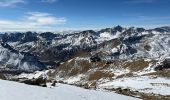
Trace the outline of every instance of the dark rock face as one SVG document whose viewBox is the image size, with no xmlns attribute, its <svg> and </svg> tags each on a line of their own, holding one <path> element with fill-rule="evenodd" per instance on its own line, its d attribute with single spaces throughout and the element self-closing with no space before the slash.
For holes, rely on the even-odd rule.
<svg viewBox="0 0 170 100">
<path fill-rule="evenodd" d="M 11 34 L 6 33 L 1 37 L 3 42 L 16 42 L 21 40 L 23 36 L 23 34 L 21 33 L 9 33 Z"/>
<path fill-rule="evenodd" d="M 162 27 L 153 29 L 155 31 L 163 33 L 166 32 L 170 32 L 170 27 Z"/>
<path fill-rule="evenodd" d="M 130 55 L 133 54 L 137 53 L 137 50 L 133 48 L 130 46 L 128 46 L 126 50 L 126 54 Z"/>
<path fill-rule="evenodd" d="M 168 69 L 170 68 L 170 59 L 168 59 L 170 58 L 166 59 L 159 65 L 155 67 L 155 69 L 156 71 Z"/>
<path fill-rule="evenodd" d="M 40 77 L 36 79 L 21 79 L 19 82 L 31 85 L 35 85 L 39 86 L 46 87 L 46 79 L 42 78 L 44 77 Z"/>
<path fill-rule="evenodd" d="M 45 32 L 40 34 L 41 37 L 46 39 L 47 40 L 51 40 L 55 38 L 56 36 L 57 38 L 57 34 L 54 34 L 50 32 Z"/>
<path fill-rule="evenodd" d="M 19 52 L 11 47 L 9 44 L 1 42 L 1 46 L 11 51 L 11 52 L 16 53 L 18 54 Z"/>
<path fill-rule="evenodd" d="M 170 57 L 169 59 L 165 59 L 163 62 L 163 64 L 165 67 L 166 68 L 170 68 Z"/>
<path fill-rule="evenodd" d="M 26 62 L 31 65 L 33 65 L 39 67 L 34 69 L 35 71 L 38 70 L 45 70 L 48 68 L 41 62 L 40 62 L 36 56 L 32 54 L 28 53 L 24 53 L 24 56 L 21 61 L 21 64 L 25 62 Z"/>
<path fill-rule="evenodd" d="M 115 35 L 117 31 L 117 30 L 110 28 L 105 28 L 107 29 L 103 29 L 98 32 L 101 33 L 107 32 L 111 34 L 111 35 Z"/>
<path fill-rule="evenodd" d="M 24 36 L 21 41 L 22 42 L 24 43 L 27 42 L 37 41 L 38 40 L 37 33 L 30 32 L 26 32 L 24 35 Z"/>
<path fill-rule="evenodd" d="M 130 37 L 122 41 L 127 44 L 132 44 L 139 43 L 142 38 L 144 38 L 144 36 L 132 36 L 134 37 Z"/>
<path fill-rule="evenodd" d="M 1 79 L 5 80 L 6 78 L 1 72 L 0 76 L 0 80 Z"/>
<path fill-rule="evenodd" d="M 138 33 L 139 32 L 140 33 L 145 31 L 145 29 L 143 28 L 138 28 L 136 29 Z"/>
<path fill-rule="evenodd" d="M 123 28 L 122 27 L 118 25 L 119 26 L 114 27 L 115 30 L 121 32 L 123 31 Z"/>
<path fill-rule="evenodd" d="M 96 56 L 93 56 L 90 58 L 91 62 L 97 62 L 101 61 L 101 59 L 98 55 L 94 55 Z"/>
<path fill-rule="evenodd" d="M 122 32 L 123 30 L 123 28 L 122 27 L 118 25 L 118 26 L 111 28 L 101 29 L 103 30 L 98 31 L 98 33 L 102 33 L 107 32 L 113 35 L 115 35 L 117 31 L 118 32 Z"/>
<path fill-rule="evenodd" d="M 92 36 L 90 35 L 94 36 L 98 36 L 100 35 L 96 32 L 92 30 L 86 30 L 88 31 L 84 31 L 80 32 L 80 36 L 82 33 L 82 35 L 87 36 Z"/>
<path fill-rule="evenodd" d="M 1 37 L 3 42 L 23 42 L 21 43 L 36 41 L 38 40 L 37 33 L 30 32 L 22 33 L 18 33 L 20 32 L 16 33 L 8 33 L 10 34 L 6 33 Z"/>
</svg>

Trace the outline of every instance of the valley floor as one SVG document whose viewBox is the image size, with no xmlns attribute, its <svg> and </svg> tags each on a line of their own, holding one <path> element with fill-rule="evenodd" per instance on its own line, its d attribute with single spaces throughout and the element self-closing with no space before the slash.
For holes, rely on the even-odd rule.
<svg viewBox="0 0 170 100">
<path fill-rule="evenodd" d="M 2 100 L 139 100 L 136 98 L 134 98 L 118 94 L 115 93 L 91 90 L 84 89 L 73 86 L 62 84 L 56 84 L 56 87 L 45 87 L 33 86 L 20 83 L 8 81 L 2 80 L 0 80 L 0 91 L 1 89 L 0 98 Z"/>
</svg>

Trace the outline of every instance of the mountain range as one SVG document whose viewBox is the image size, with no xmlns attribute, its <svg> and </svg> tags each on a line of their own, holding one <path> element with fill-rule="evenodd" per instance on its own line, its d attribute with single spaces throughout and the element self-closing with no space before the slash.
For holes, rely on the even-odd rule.
<svg viewBox="0 0 170 100">
<path fill-rule="evenodd" d="M 119 26 L 114 27 L 102 29 L 97 31 L 93 30 L 88 30 L 77 32 L 60 33 L 46 32 L 36 33 L 38 32 L 7 32 L 0 35 L 0 67 L 1 77 L 8 79 L 14 78 L 13 76 L 28 78 L 28 76 L 36 74 L 40 72 L 44 72 L 49 80 L 61 81 L 68 84 L 71 84 L 87 88 L 90 88 L 111 90 L 115 89 L 116 84 L 111 85 L 107 83 L 114 81 L 115 83 L 120 81 L 120 79 L 135 80 L 146 79 L 152 76 L 164 78 L 170 77 L 169 72 L 169 67 L 162 65 L 161 68 L 157 68 L 161 63 L 170 57 L 170 27 L 160 27 L 152 29 L 137 28 L 133 27 L 127 28 Z M 145 93 L 148 97 L 152 95 L 147 93 L 153 93 L 152 96 L 155 96 L 155 94 L 159 94 L 159 97 L 165 97 L 168 95 L 160 90 L 159 93 L 155 92 L 157 88 L 153 87 L 153 88 L 147 91 L 147 87 L 143 89 L 139 89 L 135 87 L 131 86 L 132 93 L 127 94 L 133 96 L 134 96 L 134 92 L 142 98 L 145 97 L 140 93 Z M 119 86 L 122 88 L 127 88 L 128 86 Z M 164 89 L 167 86 L 161 85 Z M 147 80 L 155 80 L 150 78 Z M 139 91 L 137 93 L 133 90 Z M 118 86 L 116 88 L 116 92 L 117 90 Z"/>
</svg>

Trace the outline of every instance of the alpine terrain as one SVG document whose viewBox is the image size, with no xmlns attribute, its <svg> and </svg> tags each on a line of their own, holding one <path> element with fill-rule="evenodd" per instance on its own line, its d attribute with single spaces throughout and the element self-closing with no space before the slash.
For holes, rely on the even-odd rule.
<svg viewBox="0 0 170 100">
<path fill-rule="evenodd" d="M 151 100 L 170 100 L 170 27 L 160 27 L 151 29 L 147 29 L 134 27 L 128 27 L 116 26 L 112 28 L 106 28 L 98 30 L 92 30 L 60 32 L 30 32 L 32 31 L 24 32 L 1 32 L 0 37 L 0 80 L 0 90 L 7 91 L 0 94 L 0 98 L 3 100 L 11 100 L 15 94 L 12 92 L 16 91 L 16 87 L 18 87 L 17 92 L 18 92 L 16 100 L 23 100 L 25 97 L 22 91 L 31 91 L 24 94 L 27 95 L 33 95 L 30 93 L 37 94 L 32 98 L 27 99 L 30 100 L 61 100 L 63 95 L 63 100 L 87 100 L 113 100 L 117 97 L 117 100 L 134 100 L 138 99 Z M 10 93 L 9 97 L 4 97 L 5 93 Z M 19 83 L 4 81 L 5 80 L 15 81 Z M 64 96 L 70 94 L 69 98 Z M 38 85 L 36 86 L 28 86 L 30 85 Z M 78 94 L 78 98 L 74 96 Z M 47 91 L 50 94 L 46 95 Z M 26 85 L 20 83 L 30 84 Z"/>
</svg>

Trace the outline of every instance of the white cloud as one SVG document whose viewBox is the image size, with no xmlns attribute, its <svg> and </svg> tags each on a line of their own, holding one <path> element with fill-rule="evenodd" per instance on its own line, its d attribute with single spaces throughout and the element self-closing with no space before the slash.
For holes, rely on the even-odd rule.
<svg viewBox="0 0 170 100">
<path fill-rule="evenodd" d="M 18 4 L 25 3 L 25 0 L 0 0 L 0 7 L 12 7 L 17 5 Z"/>
<path fill-rule="evenodd" d="M 52 3 L 57 1 L 59 0 L 41 0 L 41 2 L 48 3 Z"/>
<path fill-rule="evenodd" d="M 30 12 L 28 13 L 23 17 L 19 19 L 21 20 L 8 20 L 0 19 L 0 30 L 3 31 L 17 31 L 32 30 L 38 30 L 38 31 L 46 29 L 51 30 L 49 29 L 54 29 L 57 25 L 61 25 L 66 23 L 67 22 L 66 18 L 64 18 L 56 17 L 51 14 L 46 13 L 34 12 Z"/>
<path fill-rule="evenodd" d="M 66 20 L 66 18 L 59 18 L 55 17 L 52 15 L 47 13 L 33 12 L 29 12 L 28 15 L 30 16 L 26 16 L 26 20 L 27 18 L 30 22 L 31 21 L 38 23 L 42 25 L 46 25 L 61 24 L 65 24 Z"/>
</svg>

